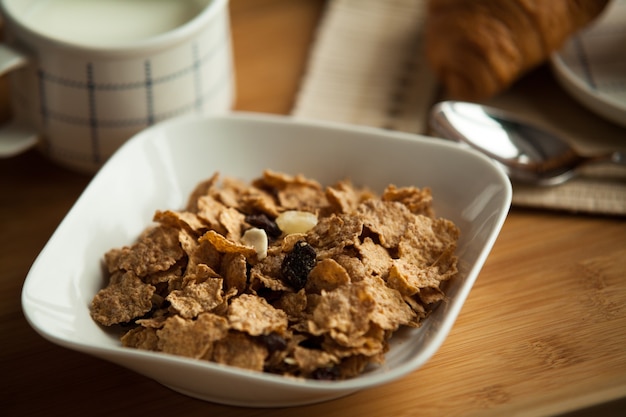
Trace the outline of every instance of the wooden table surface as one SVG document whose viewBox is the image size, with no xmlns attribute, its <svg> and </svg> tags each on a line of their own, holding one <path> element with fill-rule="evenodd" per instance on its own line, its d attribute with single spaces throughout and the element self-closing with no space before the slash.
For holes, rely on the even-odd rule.
<svg viewBox="0 0 626 417">
<path fill-rule="evenodd" d="M 19 293 L 32 262 L 91 178 L 52 165 L 34 150 L 14 158 L 0 160 L 0 361 L 2 372 L 0 387 L 0 416 L 75 415 L 301 416 L 382 416 L 554 415 L 568 412 L 574 415 L 620 415 L 626 408 L 626 220 L 608 217 L 513 209 L 452 331 L 442 347 L 423 368 L 394 383 L 329 402 L 292 409 L 256 409 L 225 406 L 192 399 L 172 391 L 147 378 L 107 362 L 62 348 L 43 339 L 28 326 L 21 309 Z M 237 110 L 285 114 L 290 111 L 314 33 L 324 6 L 323 0 L 233 0 L 231 7 L 238 89 Z M 0 84 L 0 110 L 5 118 L 8 112 L 6 85 Z"/>
</svg>

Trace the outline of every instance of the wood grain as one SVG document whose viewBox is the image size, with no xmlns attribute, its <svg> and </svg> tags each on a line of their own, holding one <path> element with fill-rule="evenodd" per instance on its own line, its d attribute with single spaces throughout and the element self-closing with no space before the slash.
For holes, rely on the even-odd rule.
<svg viewBox="0 0 626 417">
<path fill-rule="evenodd" d="M 432 359 L 421 369 L 396 382 L 330 402 L 288 409 L 253 409 L 224 406 L 187 398 L 127 369 L 48 343 L 29 327 L 20 308 L 20 290 L 31 263 L 91 178 L 78 175 L 53 165 L 36 152 L 28 152 L 15 158 L 0 160 L 0 356 L 3 374 L 0 384 L 0 414 L 8 416 L 49 415 L 79 415 L 294 416 L 452 416 L 543 416 L 569 412 L 573 415 L 621 415 L 626 406 L 626 224 L 623 219 L 513 209 L 449 337 Z M 321 0 L 233 0 L 231 5 L 238 86 L 237 110 L 288 114 L 306 63 L 306 56 L 316 25 L 325 3 Z M 0 88 L 0 109 L 6 109 L 7 91 Z"/>
</svg>

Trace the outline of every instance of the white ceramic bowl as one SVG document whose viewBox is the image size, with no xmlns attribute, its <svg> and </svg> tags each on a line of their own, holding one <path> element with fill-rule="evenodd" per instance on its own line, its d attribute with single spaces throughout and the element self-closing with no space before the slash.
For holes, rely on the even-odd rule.
<svg viewBox="0 0 626 417">
<path fill-rule="evenodd" d="M 420 367 L 435 353 L 451 329 L 501 228 L 510 206 L 511 188 L 507 176 L 486 157 L 448 142 L 414 135 L 353 126 L 297 121 L 287 117 L 236 114 L 211 118 L 188 118 L 169 121 L 141 132 L 129 141 L 105 164 L 64 219 L 32 266 L 23 288 L 22 303 L 26 317 L 35 330 L 54 343 L 99 357 L 132 369 L 184 394 L 219 403 L 255 407 L 288 406 L 324 401 L 395 380 Z M 248 180 L 259 176 L 266 168 L 293 174 L 301 173 L 326 184 L 345 178 L 380 191 L 387 185 L 432 187 L 436 215 L 453 220 L 460 227 L 462 235 L 458 248 L 460 274 L 449 285 L 449 299 L 426 320 L 421 328 L 402 332 L 394 336 L 384 367 L 343 382 L 303 380 L 253 372 L 208 362 L 121 347 L 118 336 L 104 330 L 91 319 L 88 307 L 92 298 L 104 284 L 100 261 L 107 250 L 131 243 L 150 222 L 155 209 L 181 209 L 195 184 L 216 172 Z"/>
</svg>

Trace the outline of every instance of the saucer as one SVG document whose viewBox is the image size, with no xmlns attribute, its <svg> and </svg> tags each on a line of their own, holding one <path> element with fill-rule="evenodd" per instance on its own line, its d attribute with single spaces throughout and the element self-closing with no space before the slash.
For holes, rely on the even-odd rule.
<svg viewBox="0 0 626 417">
<path fill-rule="evenodd" d="M 613 0 L 599 17 L 589 26 L 570 38 L 561 49 L 552 55 L 551 62 L 553 71 L 559 83 L 573 98 L 593 112 L 602 117 L 613 122 L 626 127 L 626 0 Z"/>
</svg>

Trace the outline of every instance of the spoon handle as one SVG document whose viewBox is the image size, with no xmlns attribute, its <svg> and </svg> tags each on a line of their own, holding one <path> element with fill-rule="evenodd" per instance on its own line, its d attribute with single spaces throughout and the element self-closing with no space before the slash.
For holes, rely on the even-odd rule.
<svg viewBox="0 0 626 417">
<path fill-rule="evenodd" d="M 600 162 L 608 162 L 613 163 L 619 165 L 626 166 L 626 152 L 618 151 L 614 151 L 610 153 L 609 153 L 604 156 L 599 158 L 597 161 Z"/>
</svg>

